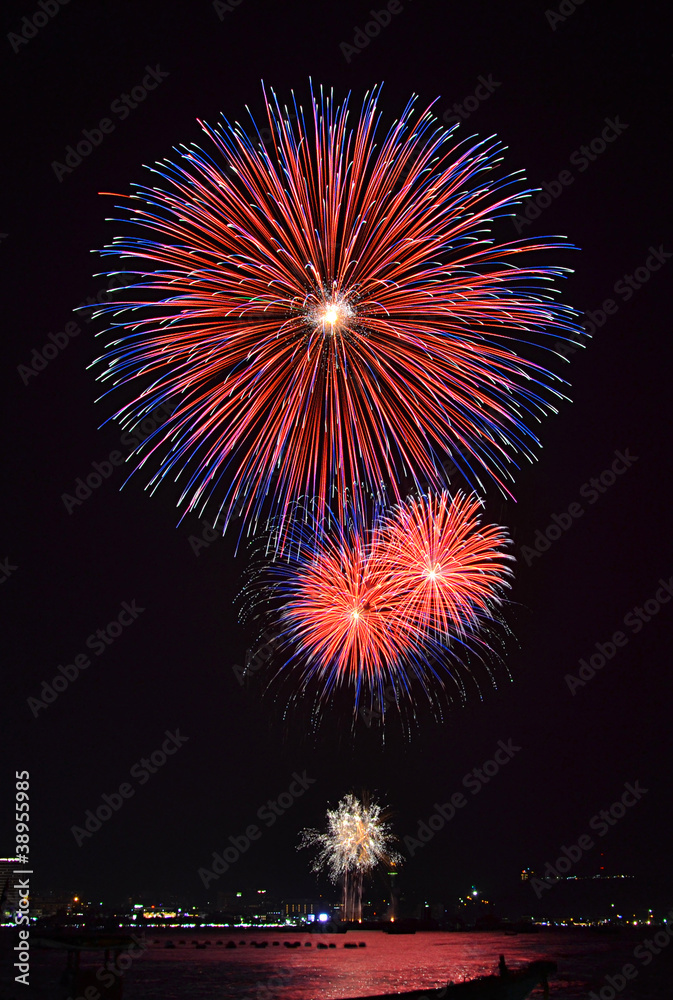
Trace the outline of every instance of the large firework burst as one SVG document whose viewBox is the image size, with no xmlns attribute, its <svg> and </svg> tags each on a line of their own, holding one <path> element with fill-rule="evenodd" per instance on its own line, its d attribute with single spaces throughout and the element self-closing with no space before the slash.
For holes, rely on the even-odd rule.
<svg viewBox="0 0 673 1000">
<path fill-rule="evenodd" d="M 481 526 L 481 502 L 474 496 L 418 495 L 378 514 L 367 531 L 353 518 L 345 529 L 336 522 L 320 531 L 311 521 L 295 520 L 287 553 L 261 569 L 272 583 L 261 587 L 253 576 L 252 593 L 271 615 L 270 629 L 279 637 L 287 660 L 279 672 L 293 671 L 302 695 L 313 689 L 319 704 L 342 687 L 352 691 L 354 712 L 392 701 L 384 694 L 392 688 L 394 702 L 400 705 L 417 681 L 432 701 L 432 686 L 442 687 L 456 665 L 464 666 L 470 652 L 478 656 L 489 653 L 488 639 L 511 576 L 508 533 L 498 526 Z"/>
<path fill-rule="evenodd" d="M 327 832 L 322 832 L 312 829 L 303 830 L 300 848 L 318 847 L 318 853 L 312 864 L 312 870 L 317 872 L 325 870 L 334 883 L 341 881 L 343 889 L 342 906 L 342 919 L 351 921 L 362 919 L 362 890 L 364 878 L 380 864 L 397 864 L 403 859 L 392 847 L 394 840 L 389 823 L 385 817 L 385 811 L 376 800 L 365 797 L 362 801 L 352 794 L 347 794 L 338 804 L 334 810 L 327 810 Z"/>
<path fill-rule="evenodd" d="M 441 489 L 445 483 L 440 464 L 449 454 L 474 485 L 484 471 L 503 487 L 519 454 L 531 455 L 537 440 L 530 426 L 560 398 L 558 379 L 519 352 L 526 343 L 542 344 L 546 334 L 573 336 L 574 312 L 551 299 L 550 283 L 567 269 L 536 264 L 536 252 L 568 246 L 550 238 L 493 244 L 488 227 L 496 216 L 510 214 L 525 194 L 520 177 L 496 175 L 503 149 L 496 140 L 457 142 L 428 109 L 416 116 L 413 99 L 387 133 L 377 140 L 379 88 L 367 95 L 352 128 L 347 125 L 348 105 L 322 93 L 289 115 L 274 96 L 265 99 L 271 142 L 252 141 L 238 124 L 203 125 L 209 148 L 181 147 L 176 160 L 157 164 L 155 186 L 138 185 L 123 205 L 137 235 L 120 236 L 102 253 L 125 260 L 126 289 L 100 311 L 109 316 L 114 338 L 107 346 L 101 378 L 134 394 L 115 414 L 124 425 L 134 425 L 158 404 L 171 400 L 173 415 L 139 448 L 138 465 L 150 462 L 149 482 L 153 488 L 166 477 L 183 481 L 179 504 L 200 511 L 213 495 L 225 523 L 241 505 L 249 523 L 271 513 L 285 518 L 289 504 L 301 497 L 315 498 L 320 518 L 330 506 L 342 520 L 350 503 L 361 513 L 385 482 L 398 500 L 400 477 Z"/>
</svg>

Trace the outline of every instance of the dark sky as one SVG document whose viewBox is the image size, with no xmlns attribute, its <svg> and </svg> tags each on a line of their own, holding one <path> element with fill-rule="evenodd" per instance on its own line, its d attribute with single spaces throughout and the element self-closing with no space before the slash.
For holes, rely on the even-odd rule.
<svg viewBox="0 0 673 1000">
<path fill-rule="evenodd" d="M 230 885 L 258 885 L 287 894 L 313 894 L 316 883 L 296 845 L 302 827 L 322 824 L 326 807 L 349 790 L 371 789 L 392 808 L 397 834 L 411 835 L 504 740 L 521 749 L 404 868 L 405 886 L 449 903 L 473 884 L 504 901 L 522 866 L 538 869 L 589 830 L 590 819 L 622 796 L 625 783 L 639 781 L 647 791 L 573 869 L 579 875 L 604 870 L 637 875 L 644 901 L 670 907 L 671 603 L 663 603 L 647 622 L 624 617 L 650 599 L 673 573 L 670 533 L 670 312 L 667 295 L 673 240 L 662 218 L 670 183 L 668 94 L 672 66 L 658 4 L 610 5 L 591 0 L 562 20 L 545 13 L 544 3 L 429 2 L 406 0 L 386 28 L 348 62 L 342 48 L 369 19 L 369 3 L 240 3 L 220 13 L 207 0 L 132 4 L 72 0 L 27 40 L 15 41 L 38 5 L 10 2 L 4 13 L 6 179 L 3 221 L 7 515 L 4 520 L 5 665 L 2 702 L 3 798 L 0 853 L 11 853 L 13 771 L 30 770 L 34 889 L 62 887 L 99 899 L 118 899 L 142 889 L 181 892 L 199 901 Z M 492 507 L 515 534 L 517 574 L 506 616 L 510 631 L 496 691 L 476 666 L 483 693 L 433 719 L 421 705 L 411 735 L 359 725 L 353 735 L 342 705 L 329 709 L 315 735 L 306 709 L 284 716 L 279 698 L 265 697 L 262 671 L 242 688 L 233 669 L 253 641 L 233 607 L 246 565 L 245 551 L 234 558 L 235 534 L 194 552 L 188 538 L 203 531 L 195 516 L 179 524 L 171 487 L 150 495 L 119 468 L 70 513 L 61 498 L 120 446 L 121 431 L 95 401 L 101 390 L 87 367 L 100 351 L 96 322 L 86 323 L 71 310 L 106 286 L 95 251 L 115 235 L 105 191 L 125 191 L 174 146 L 201 139 L 196 119 L 243 118 L 245 105 L 261 111 L 261 79 L 283 96 L 308 93 L 308 77 L 359 103 L 366 90 L 384 81 L 383 105 L 397 115 L 414 91 L 443 114 L 468 113 L 460 134 L 498 135 L 508 148 L 505 169 L 524 169 L 532 186 L 549 185 L 555 197 L 520 235 L 563 234 L 582 251 L 555 255 L 575 272 L 564 284 L 564 301 L 594 313 L 595 337 L 562 368 L 573 399 L 540 426 L 541 454 L 515 481 L 516 502 Z M 315 781 L 206 895 L 196 871 L 254 822 L 259 808 L 288 789 L 297 770 Z M 133 601 L 142 611 L 109 646 L 49 705 L 34 716 L 27 702 L 103 628 Z M 135 794 L 80 847 L 71 830 L 126 781 Z M 58 177 L 52 163 L 108 115 L 116 126 L 75 169 Z M 591 681 L 571 694 L 566 678 L 618 630 L 626 641 Z M 129 771 L 177 729 L 189 739 L 144 783 Z M 24 365 L 73 319 L 81 329 L 38 373 L 26 379 Z M 168 75 L 124 119 L 109 108 L 146 77 L 148 67 Z M 584 512 L 540 555 L 525 549 L 575 502 Z M 611 467 L 619 451 L 631 462 L 599 495 L 586 485 Z M 576 152 L 608 129 L 612 141 L 589 161 Z M 637 271 L 636 287 L 618 283 Z"/>
</svg>

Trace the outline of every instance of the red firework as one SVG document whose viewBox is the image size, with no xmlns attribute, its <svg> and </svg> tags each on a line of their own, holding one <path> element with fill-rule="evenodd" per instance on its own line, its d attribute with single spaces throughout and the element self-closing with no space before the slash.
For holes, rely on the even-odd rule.
<svg viewBox="0 0 673 1000">
<path fill-rule="evenodd" d="M 130 221 L 141 235 L 119 237 L 103 254 L 125 259 L 127 285 L 114 303 L 103 306 L 114 335 L 104 357 L 103 379 L 131 389 L 135 397 L 115 414 L 125 426 L 134 426 L 159 404 L 170 401 L 173 415 L 140 447 L 141 466 L 153 456 L 152 487 L 165 477 L 184 481 L 179 503 L 200 510 L 214 493 L 225 525 L 236 507 L 254 521 L 265 512 L 286 518 L 290 505 L 302 497 L 314 498 L 319 519 L 332 506 L 340 519 L 350 504 L 361 514 L 385 482 L 399 501 L 399 481 L 409 474 L 417 485 L 445 486 L 440 464 L 450 454 L 473 483 L 484 470 L 502 486 L 518 453 L 530 453 L 537 440 L 527 425 L 553 407 L 558 379 L 516 350 L 547 335 L 571 337 L 577 329 L 573 311 L 551 300 L 550 283 L 567 269 L 525 263 L 530 253 L 568 246 L 548 238 L 494 244 L 487 231 L 494 217 L 510 214 L 526 194 L 517 178 L 495 176 L 503 148 L 494 140 L 459 145 L 428 109 L 414 119 L 413 100 L 382 140 L 376 138 L 378 89 L 367 97 L 351 131 L 346 125 L 347 107 L 322 94 L 291 123 L 276 100 L 265 100 L 272 141 L 268 148 L 251 141 L 239 125 L 203 126 L 212 149 L 180 148 L 178 161 L 158 164 L 155 186 L 142 186 L 126 201 Z"/>
<path fill-rule="evenodd" d="M 497 526 L 480 527 L 482 504 L 478 497 L 458 494 L 452 499 L 445 491 L 438 495 L 414 497 L 397 506 L 385 519 L 379 530 L 387 564 L 398 589 L 401 615 L 422 631 L 460 637 L 476 632 L 482 623 L 491 618 L 512 573 L 509 563 L 515 558 L 504 551 L 509 543 L 506 530 Z"/>
<path fill-rule="evenodd" d="M 404 660 L 419 655 L 421 638 L 412 623 L 400 616 L 393 578 L 375 533 L 369 541 L 354 527 L 343 534 L 337 530 L 335 536 L 325 533 L 314 539 L 312 550 L 298 563 L 282 561 L 275 566 L 282 579 L 283 608 L 281 620 L 296 650 L 300 652 L 305 675 L 323 682 L 327 691 L 345 682 L 373 690 L 394 675 Z"/>
</svg>

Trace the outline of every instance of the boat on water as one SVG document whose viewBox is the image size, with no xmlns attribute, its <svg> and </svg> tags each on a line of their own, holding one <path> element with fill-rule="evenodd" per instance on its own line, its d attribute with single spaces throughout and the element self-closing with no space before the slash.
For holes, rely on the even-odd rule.
<svg viewBox="0 0 673 1000">
<path fill-rule="evenodd" d="M 536 961 L 519 970 L 511 970 L 507 968 L 504 957 L 500 955 L 499 974 L 479 977 L 474 979 L 457 983 L 450 982 L 443 987 L 368 996 L 365 1000 L 525 1000 L 538 985 L 543 987 L 545 997 L 549 997 L 549 977 L 557 971 L 557 963 L 549 961 Z M 349 998 L 349 1000 L 364 1000 L 364 998 Z"/>
</svg>

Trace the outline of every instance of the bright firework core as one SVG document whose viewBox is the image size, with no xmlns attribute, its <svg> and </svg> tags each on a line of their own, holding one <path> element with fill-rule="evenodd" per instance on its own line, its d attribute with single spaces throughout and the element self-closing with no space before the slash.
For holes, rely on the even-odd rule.
<svg viewBox="0 0 673 1000">
<path fill-rule="evenodd" d="M 337 294 L 325 298 L 315 306 L 308 311 L 309 321 L 317 327 L 321 327 L 325 334 L 331 335 L 347 326 L 354 316 L 354 311 L 347 301 L 345 297 Z"/>
</svg>

